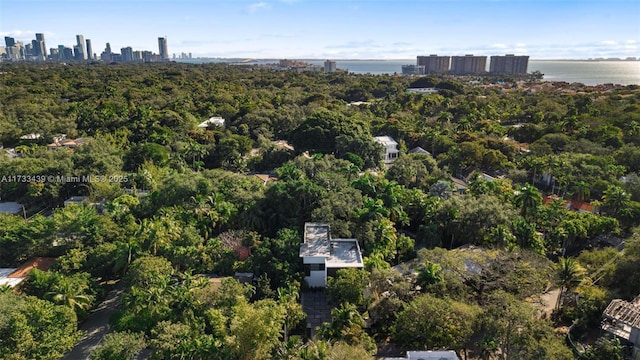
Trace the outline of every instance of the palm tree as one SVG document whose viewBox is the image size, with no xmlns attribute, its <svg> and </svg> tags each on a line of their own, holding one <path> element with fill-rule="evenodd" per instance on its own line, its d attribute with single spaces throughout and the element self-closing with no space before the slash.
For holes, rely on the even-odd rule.
<svg viewBox="0 0 640 360">
<path fill-rule="evenodd" d="M 628 208 L 629 203 L 631 199 L 631 195 L 626 192 L 620 186 L 610 185 L 604 192 L 602 197 L 603 205 L 610 211 L 612 215 L 617 215 L 621 213 L 624 209 Z"/>
<path fill-rule="evenodd" d="M 141 250 L 141 246 L 137 238 L 130 238 L 127 242 L 123 242 L 119 243 L 116 252 L 116 257 L 113 270 L 114 273 L 120 273 L 124 275 L 128 269 L 130 265 Z"/>
<path fill-rule="evenodd" d="M 286 311 L 284 322 L 284 342 L 288 342 L 289 336 L 289 329 L 293 327 L 306 316 L 305 315 L 299 302 L 299 292 L 295 285 L 289 284 L 288 289 L 278 288 L 277 292 L 278 296 L 278 301 L 281 306 L 283 306 Z"/>
<path fill-rule="evenodd" d="M 572 135 L 574 130 L 578 126 L 579 122 L 578 118 L 575 116 L 570 116 L 566 118 L 565 118 L 563 122 L 561 124 L 563 130 L 567 132 L 568 135 Z"/>
<path fill-rule="evenodd" d="M 447 199 L 451 197 L 453 192 L 452 190 L 452 186 L 450 182 L 445 180 L 439 180 L 429 188 L 429 195 L 432 196 L 437 197 L 441 199 Z"/>
<path fill-rule="evenodd" d="M 522 187 L 517 195 L 516 194 L 515 201 L 517 206 L 521 207 L 521 214 L 525 219 L 529 217 L 534 218 L 537 211 L 538 206 L 542 203 L 542 197 L 540 193 L 536 187 L 532 185 L 527 183 L 524 187 Z"/>
<path fill-rule="evenodd" d="M 573 192 L 576 197 L 576 201 L 582 202 L 587 198 L 590 196 L 590 188 L 589 184 L 584 181 L 579 181 L 574 184 L 573 188 Z"/>
<path fill-rule="evenodd" d="M 389 210 L 384 206 L 384 202 L 380 199 L 373 199 L 366 197 L 363 203 L 363 208 L 357 212 L 357 217 L 361 222 L 381 220 L 389 215 Z"/>
<path fill-rule="evenodd" d="M 25 145 L 19 145 L 15 147 L 15 149 L 16 153 L 25 156 L 23 155 L 28 155 L 33 154 L 34 150 L 35 149 L 31 146 Z"/>
<path fill-rule="evenodd" d="M 72 309 L 77 314 L 83 313 L 91 307 L 94 297 L 85 293 L 88 289 L 88 285 L 69 280 L 66 278 L 62 278 L 57 284 L 53 286 L 52 290 L 44 295 L 59 305 L 64 305 Z"/>
<path fill-rule="evenodd" d="M 585 269 L 573 258 L 569 258 L 561 257 L 556 267 L 556 272 L 560 286 L 560 293 L 556 305 L 556 309 L 559 309 L 562 303 L 562 300 L 570 290 L 578 286 L 585 277 Z"/>
<path fill-rule="evenodd" d="M 389 217 L 394 223 L 402 225 L 409 225 L 409 219 L 407 214 L 404 210 L 399 200 L 402 195 L 404 188 L 394 181 L 390 181 L 382 184 L 382 197 L 385 205 L 389 211 Z"/>
</svg>

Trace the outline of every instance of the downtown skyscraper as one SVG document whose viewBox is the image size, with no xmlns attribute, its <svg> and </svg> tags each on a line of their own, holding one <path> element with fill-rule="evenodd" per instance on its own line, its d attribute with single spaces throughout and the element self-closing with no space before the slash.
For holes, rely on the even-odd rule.
<svg viewBox="0 0 640 360">
<path fill-rule="evenodd" d="M 94 56 L 92 46 L 91 40 L 90 39 L 86 39 L 86 59 L 89 60 L 94 60 Z"/>
<path fill-rule="evenodd" d="M 166 37 L 159 37 L 158 39 L 159 53 L 161 60 L 168 60 L 169 58 L 168 48 L 167 39 Z"/>
<path fill-rule="evenodd" d="M 85 60 L 87 59 L 86 44 L 83 35 L 76 35 L 77 46 L 74 46 L 76 60 Z"/>
<path fill-rule="evenodd" d="M 17 41 L 14 37 L 4 36 L 4 46 L 0 46 L 0 62 L 11 61 L 28 61 L 33 62 L 56 61 L 72 61 L 76 62 L 91 61 L 124 62 L 150 62 L 169 61 L 169 56 L 167 42 L 167 37 L 162 37 L 158 38 L 158 42 L 160 54 L 150 51 L 140 50 L 136 50 L 128 46 L 121 48 L 122 54 L 112 52 L 111 46 L 107 42 L 105 51 L 98 56 L 94 52 L 91 39 L 85 39 L 84 35 L 80 34 L 75 35 L 75 42 L 72 46 L 67 46 L 60 44 L 49 49 L 46 48 L 44 33 L 36 33 L 35 38 L 27 42 Z"/>
<path fill-rule="evenodd" d="M 38 60 L 42 61 L 46 60 L 47 56 L 47 52 L 44 35 L 43 33 L 36 33 L 36 38 L 32 43 L 33 47 L 34 55 L 37 56 Z"/>
</svg>

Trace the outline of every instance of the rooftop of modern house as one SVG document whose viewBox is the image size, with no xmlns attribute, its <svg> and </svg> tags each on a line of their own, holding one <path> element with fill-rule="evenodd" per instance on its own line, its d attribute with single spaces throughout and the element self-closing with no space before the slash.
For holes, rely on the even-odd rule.
<svg viewBox="0 0 640 360">
<path fill-rule="evenodd" d="M 305 223 L 304 242 L 305 243 L 301 244 L 299 257 L 322 257 L 326 258 L 326 267 L 363 267 L 363 261 L 358 242 L 356 239 L 331 239 L 329 225 L 317 223 Z"/>
</svg>

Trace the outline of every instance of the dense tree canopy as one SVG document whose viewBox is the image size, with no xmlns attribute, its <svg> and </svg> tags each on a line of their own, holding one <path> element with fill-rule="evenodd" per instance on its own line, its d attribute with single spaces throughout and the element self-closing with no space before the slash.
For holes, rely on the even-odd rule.
<svg viewBox="0 0 640 360">
<path fill-rule="evenodd" d="M 640 90 L 636 87 L 586 87 L 578 84 L 546 83 L 501 79 L 434 76 L 415 78 L 397 76 L 275 71 L 224 64 L 182 64 L 169 62 L 148 64 L 0 64 L 0 199 L 25 205 L 18 215 L 0 214 L 0 267 L 16 267 L 35 256 L 57 257 L 57 263 L 47 272 L 34 270 L 17 293 L 4 289 L 0 295 L 0 353 L 19 359 L 56 359 L 76 341 L 76 319 L 85 317 L 115 283 L 121 283 L 125 293 L 112 324 L 116 330 L 93 355 L 97 358 L 129 358 L 145 346 L 155 359 L 363 358 L 388 338 L 406 350 L 451 348 L 507 358 L 572 358 L 568 349 L 525 302 L 540 297 L 548 287 L 559 287 L 562 295 L 554 325 L 566 325 L 576 319 L 576 330 L 597 326 L 603 306 L 613 297 L 631 299 L 640 292 L 637 231 L 640 214 L 640 153 Z M 336 309 L 317 339 L 307 339 L 299 305 L 300 293 L 307 290 L 299 250 L 304 222 L 329 223 L 332 237 L 358 239 L 366 269 L 338 271 L 328 285 Z M 399 143 L 400 157 L 390 166 L 381 165 L 382 150 L 372 137 L 389 134 Z M 602 340 L 592 345 L 587 356 L 616 353 L 616 344 Z M 439 93 L 424 95 L 404 92 L 408 86 L 437 86 Z M 245 285 L 221 277 L 253 272 L 253 284 Z M 197 126 L 212 116 L 224 117 L 224 125 Z M 70 196 L 87 196 L 82 204 L 63 206 Z M 77 139 L 78 145 L 57 146 L 51 143 Z"/>
</svg>

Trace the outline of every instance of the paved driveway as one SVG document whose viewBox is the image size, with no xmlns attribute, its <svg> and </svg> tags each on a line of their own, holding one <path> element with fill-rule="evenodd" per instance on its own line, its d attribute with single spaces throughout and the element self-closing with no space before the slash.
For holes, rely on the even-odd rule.
<svg viewBox="0 0 640 360">
<path fill-rule="evenodd" d="M 72 350 L 63 356 L 61 360 L 87 360 L 92 350 L 96 348 L 100 343 L 103 337 L 110 331 L 109 320 L 112 315 L 116 310 L 119 304 L 125 288 L 119 283 L 114 289 L 110 291 L 105 299 L 88 317 L 79 327 L 78 329 L 86 333 L 81 340 L 74 346 Z"/>
</svg>

